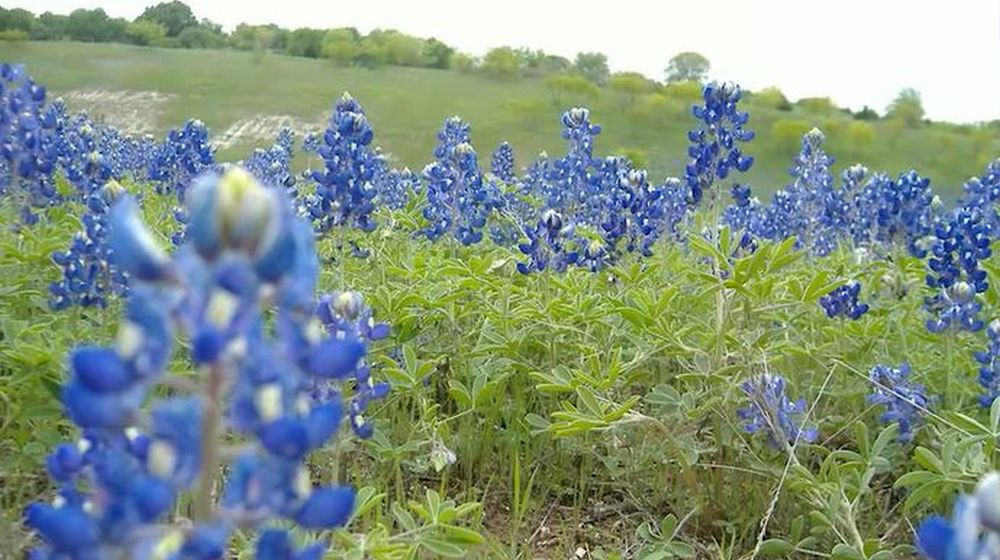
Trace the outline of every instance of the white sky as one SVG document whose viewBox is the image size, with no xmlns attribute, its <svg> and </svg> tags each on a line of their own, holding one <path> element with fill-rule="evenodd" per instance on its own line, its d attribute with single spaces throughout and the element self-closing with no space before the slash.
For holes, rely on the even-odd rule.
<svg viewBox="0 0 1000 560">
<path fill-rule="evenodd" d="M 837 104 L 857 109 L 867 104 L 882 112 L 900 89 L 909 86 L 921 91 L 927 115 L 934 120 L 973 122 L 1000 118 L 1000 0 L 590 0 L 325 0 L 186 0 L 198 17 L 206 17 L 230 29 L 239 23 L 276 23 L 286 28 L 355 26 L 364 33 L 375 28 L 391 28 L 422 37 L 434 36 L 465 52 L 480 55 L 493 46 L 506 45 L 539 49 L 571 58 L 581 49 L 607 53 L 612 70 L 637 70 L 660 80 L 668 59 L 679 51 L 696 50 L 712 61 L 712 78 L 733 80 L 752 90 L 776 84 L 792 99 L 811 96 L 831 96 Z M 79 7 L 101 7 L 114 16 L 133 18 L 155 0 L 12 0 L 4 6 L 65 13 Z"/>
</svg>

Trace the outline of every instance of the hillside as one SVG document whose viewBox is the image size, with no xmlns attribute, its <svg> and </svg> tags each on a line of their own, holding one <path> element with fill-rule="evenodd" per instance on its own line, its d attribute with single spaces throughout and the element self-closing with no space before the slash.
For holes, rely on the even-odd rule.
<svg viewBox="0 0 1000 560">
<path fill-rule="evenodd" d="M 458 114 L 473 124 L 473 140 L 485 162 L 501 139 L 513 143 L 521 166 L 542 150 L 558 154 L 563 148 L 558 117 L 563 107 L 585 102 L 604 129 L 598 140 L 598 153 L 609 153 L 627 149 L 641 152 L 654 179 L 683 173 L 690 99 L 658 94 L 628 98 L 604 88 L 597 99 L 554 98 L 541 79 L 504 81 L 447 70 L 388 67 L 370 69 L 334 67 L 329 61 L 223 50 L 156 49 L 113 44 L 0 42 L 0 60 L 26 63 L 30 72 L 56 95 L 63 95 L 72 109 L 89 109 L 93 115 L 127 129 L 160 134 L 190 118 L 200 118 L 211 127 L 224 159 L 238 159 L 253 146 L 267 144 L 275 129 L 285 122 L 300 130 L 320 128 L 333 101 L 344 91 L 349 91 L 360 101 L 375 126 L 377 143 L 401 165 L 419 168 L 431 157 L 437 130 L 445 117 Z M 829 152 L 837 158 L 837 168 L 856 162 L 895 174 L 912 166 L 931 178 L 935 187 L 954 196 L 963 181 L 1000 152 L 998 131 L 935 124 L 909 130 L 892 121 L 860 122 L 839 111 L 808 112 L 798 106 L 786 112 L 759 105 L 752 98 L 745 104 L 758 137 L 747 150 L 758 158 L 747 179 L 759 192 L 768 192 L 786 183 L 786 170 L 796 150 L 798 134 L 815 125 L 827 132 Z"/>
</svg>

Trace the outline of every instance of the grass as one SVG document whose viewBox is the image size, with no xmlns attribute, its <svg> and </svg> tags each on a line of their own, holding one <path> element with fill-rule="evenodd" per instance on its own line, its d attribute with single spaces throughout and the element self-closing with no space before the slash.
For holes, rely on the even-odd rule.
<svg viewBox="0 0 1000 560">
<path fill-rule="evenodd" d="M 605 88 L 594 101 L 566 96 L 557 105 L 541 79 L 502 80 L 445 70 L 387 67 L 372 70 L 336 67 L 328 61 L 222 50 L 171 50 L 111 44 L 0 42 L 0 60 L 26 63 L 32 75 L 56 94 L 73 90 L 140 90 L 174 94 L 155 118 L 158 135 L 190 118 L 200 118 L 218 135 L 236 121 L 262 115 L 290 115 L 319 125 L 340 93 L 349 90 L 361 103 L 375 126 L 377 143 L 393 156 L 396 164 L 418 169 L 431 159 L 436 133 L 445 117 L 458 114 L 473 124 L 473 138 L 484 164 L 499 141 L 508 140 L 515 146 L 519 165 L 526 165 L 538 152 L 560 153 L 563 149 L 558 116 L 563 108 L 576 103 L 588 104 L 604 129 L 596 144 L 599 153 L 612 153 L 627 149 L 643 153 L 653 180 L 684 173 L 686 142 L 685 131 L 691 126 L 690 99 L 640 97 L 631 101 Z M 965 179 L 980 172 L 985 163 L 1000 150 L 1000 136 L 986 129 L 975 132 L 951 125 L 935 124 L 909 129 L 884 120 L 873 124 L 874 137 L 851 135 L 852 119 L 843 113 L 815 114 L 797 107 L 788 113 L 756 105 L 750 99 L 751 126 L 760 136 L 748 149 L 758 160 L 746 179 L 757 191 L 767 193 L 787 183 L 787 169 L 798 148 L 797 137 L 772 133 L 782 120 L 794 130 L 817 125 L 827 133 L 829 152 L 838 158 L 837 171 L 856 162 L 893 174 L 913 168 L 930 177 L 938 191 L 954 197 Z M 241 159 L 254 144 L 245 140 L 219 153 L 223 160 Z"/>
</svg>

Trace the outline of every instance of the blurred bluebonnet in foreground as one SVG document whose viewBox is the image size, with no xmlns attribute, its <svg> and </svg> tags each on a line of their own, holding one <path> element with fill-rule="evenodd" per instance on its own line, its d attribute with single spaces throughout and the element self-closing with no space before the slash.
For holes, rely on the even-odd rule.
<svg viewBox="0 0 1000 560">
<path fill-rule="evenodd" d="M 899 429 L 899 440 L 906 442 L 913 438 L 915 428 L 919 426 L 923 420 L 921 415 L 928 409 L 931 401 L 922 385 L 911 382 L 912 372 L 908 363 L 904 363 L 898 368 L 879 364 L 870 370 L 869 378 L 874 387 L 867 399 L 869 403 L 883 405 L 885 410 L 879 419 L 887 424 L 896 423 Z"/>
<path fill-rule="evenodd" d="M 747 406 L 738 410 L 738 415 L 744 422 L 744 429 L 749 433 L 763 433 L 774 447 L 784 447 L 793 445 L 799 440 L 812 443 L 818 436 L 818 429 L 802 425 L 806 409 L 805 399 L 791 400 L 786 393 L 786 381 L 781 375 L 762 374 L 741 384 L 740 388 L 750 401 Z"/>
<path fill-rule="evenodd" d="M 347 390 L 370 400 L 384 396 L 389 386 L 371 382 L 355 387 L 368 344 L 383 328 L 366 321 L 367 337 L 356 329 L 341 330 L 317 309 L 313 296 L 319 267 L 309 224 L 295 216 L 282 191 L 264 188 L 244 170 L 230 167 L 222 174 L 203 174 L 187 193 L 189 220 L 184 243 L 171 258 L 161 250 L 140 220 L 135 203 L 125 195 L 115 203 L 110 216 L 110 243 L 116 265 L 132 277 L 132 289 L 115 346 L 81 346 L 69 358 L 71 374 L 61 396 L 67 416 L 80 428 L 82 440 L 56 447 L 45 466 L 60 488 L 55 502 L 33 504 L 26 509 L 26 523 L 44 543 L 30 557 L 53 560 L 68 558 L 178 558 L 203 560 L 225 558 L 233 530 L 265 529 L 257 546 L 258 558 L 295 558 L 286 530 L 267 527 L 282 518 L 310 531 L 342 526 L 353 511 L 354 491 L 348 486 L 313 487 L 305 462 L 309 454 L 337 436 L 346 417 L 343 399 Z M 166 379 L 175 331 L 186 335 L 196 383 L 174 383 L 173 397 L 153 399 L 146 413 L 142 405 Z M 192 523 L 169 517 L 179 496 L 192 493 Z M 225 486 L 215 491 L 221 465 L 233 458 Z M 352 411 L 348 411 L 355 429 L 369 435 L 371 426 Z M 247 444 L 225 453 L 222 447 L 236 433 Z M 365 313 L 351 297 L 344 303 L 361 318 Z M 274 308 L 274 328 L 265 328 L 264 313 Z M 301 553 L 316 558 L 323 545 Z"/>
<path fill-rule="evenodd" d="M 844 285 L 838 287 L 820 298 L 820 304 L 829 318 L 833 318 L 843 316 L 853 320 L 857 320 L 870 309 L 867 303 L 860 303 L 858 299 L 861 291 L 861 284 L 856 281 L 852 281 Z"/>
<path fill-rule="evenodd" d="M 972 495 L 961 495 L 956 502 L 950 520 L 938 515 L 929 516 L 916 528 L 916 545 L 922 555 L 929 560 L 994 560 L 1000 557 L 1000 473 L 991 472 L 981 479 Z"/>
</svg>

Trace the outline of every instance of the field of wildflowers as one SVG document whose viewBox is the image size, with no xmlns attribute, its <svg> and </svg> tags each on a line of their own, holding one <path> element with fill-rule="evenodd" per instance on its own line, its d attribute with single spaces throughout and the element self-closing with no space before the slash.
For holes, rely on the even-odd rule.
<svg viewBox="0 0 1000 560">
<path fill-rule="evenodd" d="M 991 247 L 1000 235 L 1000 159 L 971 173 L 960 200 L 942 200 L 917 170 L 874 171 L 856 164 L 835 178 L 820 129 L 806 133 L 786 186 L 765 203 L 739 177 L 753 166 L 753 122 L 734 83 L 709 84 L 693 110 L 684 177 L 653 178 L 623 157 L 599 157 L 600 117 L 578 106 L 561 115 L 565 152 L 522 161 L 511 143 L 481 157 L 468 122 L 446 119 L 423 170 L 392 168 L 359 101 L 346 94 L 336 101 L 325 131 L 301 138 L 289 129 L 239 162 L 217 162 L 205 124 L 185 122 L 163 138 L 134 138 L 52 101 L 21 65 L 0 67 L 0 270 L 0 463 L 7 538 L 35 559 L 398 558 L 799 558 L 976 560 L 1000 557 L 1000 376 L 1000 299 Z M 292 171 L 295 158 L 309 162 L 307 173 Z"/>
</svg>

